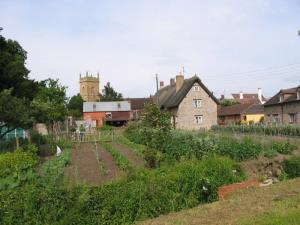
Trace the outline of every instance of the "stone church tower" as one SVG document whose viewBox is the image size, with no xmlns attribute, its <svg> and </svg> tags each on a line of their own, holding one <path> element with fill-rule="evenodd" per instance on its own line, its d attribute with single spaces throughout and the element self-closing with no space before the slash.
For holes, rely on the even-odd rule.
<svg viewBox="0 0 300 225">
<path fill-rule="evenodd" d="M 86 73 L 86 77 L 82 77 L 80 73 L 80 81 L 79 80 L 80 86 L 80 94 L 84 101 L 89 102 L 93 102 L 100 101 L 99 84 L 99 74 L 98 72 L 97 77 L 93 77 L 93 76 Z"/>
</svg>

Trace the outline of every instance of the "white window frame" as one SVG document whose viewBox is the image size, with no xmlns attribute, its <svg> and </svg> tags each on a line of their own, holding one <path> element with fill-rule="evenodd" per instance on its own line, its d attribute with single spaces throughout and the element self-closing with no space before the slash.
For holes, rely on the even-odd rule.
<svg viewBox="0 0 300 225">
<path fill-rule="evenodd" d="M 280 123 L 280 118 L 279 114 L 272 114 L 272 122 L 276 123 Z"/>
<path fill-rule="evenodd" d="M 300 90 L 298 90 L 297 93 L 297 100 L 300 100 Z"/>
<path fill-rule="evenodd" d="M 202 106 L 202 99 L 193 99 L 193 104 L 194 108 L 201 108 Z"/>
<path fill-rule="evenodd" d="M 297 113 L 290 113 L 288 114 L 289 116 L 289 123 L 293 124 L 296 123 L 297 123 Z"/>
<path fill-rule="evenodd" d="M 280 94 L 279 98 L 279 102 L 283 102 L 284 98 L 283 94 Z"/>
<path fill-rule="evenodd" d="M 195 118 L 195 122 L 197 125 L 201 125 L 203 122 L 203 115 L 195 115 L 194 118 Z"/>
<path fill-rule="evenodd" d="M 195 85 L 194 84 L 193 89 L 195 92 L 199 92 L 200 90 L 200 85 Z"/>
</svg>

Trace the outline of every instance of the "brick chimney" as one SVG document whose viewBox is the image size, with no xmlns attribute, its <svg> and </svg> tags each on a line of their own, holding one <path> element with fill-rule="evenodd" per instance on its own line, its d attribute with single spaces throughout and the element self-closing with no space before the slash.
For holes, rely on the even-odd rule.
<svg viewBox="0 0 300 225">
<path fill-rule="evenodd" d="M 180 74 L 176 76 L 176 92 L 178 92 L 181 88 L 184 82 L 184 77 L 180 72 Z"/>
<path fill-rule="evenodd" d="M 239 95 L 240 99 L 244 99 L 243 92 L 241 90 Z"/>
<path fill-rule="evenodd" d="M 175 85 L 175 79 L 173 78 L 170 79 L 170 83 L 171 87 L 173 85 Z"/>
<path fill-rule="evenodd" d="M 264 102 L 262 98 L 262 89 L 260 88 L 258 88 L 258 98 L 261 104 L 264 104 Z"/>
<path fill-rule="evenodd" d="M 161 90 L 164 86 L 164 82 L 162 81 L 160 81 L 160 88 Z"/>
</svg>

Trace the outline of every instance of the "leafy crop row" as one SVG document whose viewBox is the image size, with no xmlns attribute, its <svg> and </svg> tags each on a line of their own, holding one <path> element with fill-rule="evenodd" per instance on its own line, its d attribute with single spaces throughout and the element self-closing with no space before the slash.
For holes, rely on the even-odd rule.
<svg viewBox="0 0 300 225">
<path fill-rule="evenodd" d="M 271 158 L 278 153 L 289 154 L 298 147 L 287 141 L 263 141 L 253 137 L 236 138 L 228 135 L 219 135 L 208 133 L 201 133 L 186 131 L 180 131 L 174 130 L 164 136 L 160 133 L 158 137 L 156 129 L 147 129 L 134 125 L 133 127 L 129 127 L 126 133 L 127 138 L 134 142 L 148 146 L 150 148 L 158 150 L 168 157 L 174 159 L 178 160 L 183 157 L 187 157 L 190 158 L 194 156 L 199 159 L 206 155 L 215 154 L 228 156 L 236 160 L 240 161 L 257 158 L 260 154 Z"/>
<path fill-rule="evenodd" d="M 58 184 L 61 180 L 64 174 L 64 170 L 65 166 L 69 163 L 70 159 L 70 149 L 65 149 L 60 156 L 56 157 L 53 159 L 47 161 L 43 166 L 43 175 L 41 178 L 42 182 L 46 185 L 51 185 L 53 186 Z"/>
<path fill-rule="evenodd" d="M 213 132 L 214 131 L 230 132 L 251 133 L 255 133 L 269 135 L 276 135 L 295 136 L 300 136 L 300 126 L 286 125 L 233 125 L 221 126 L 217 125 L 212 127 Z"/>
</svg>

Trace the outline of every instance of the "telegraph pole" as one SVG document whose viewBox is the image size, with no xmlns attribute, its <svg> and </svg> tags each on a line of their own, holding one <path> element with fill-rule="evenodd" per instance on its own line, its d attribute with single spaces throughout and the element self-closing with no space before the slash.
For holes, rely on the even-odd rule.
<svg viewBox="0 0 300 225">
<path fill-rule="evenodd" d="M 158 90 L 159 90 L 158 87 L 158 75 L 156 72 L 156 95 L 157 101 L 157 105 L 159 105 L 159 101 Z"/>
</svg>

